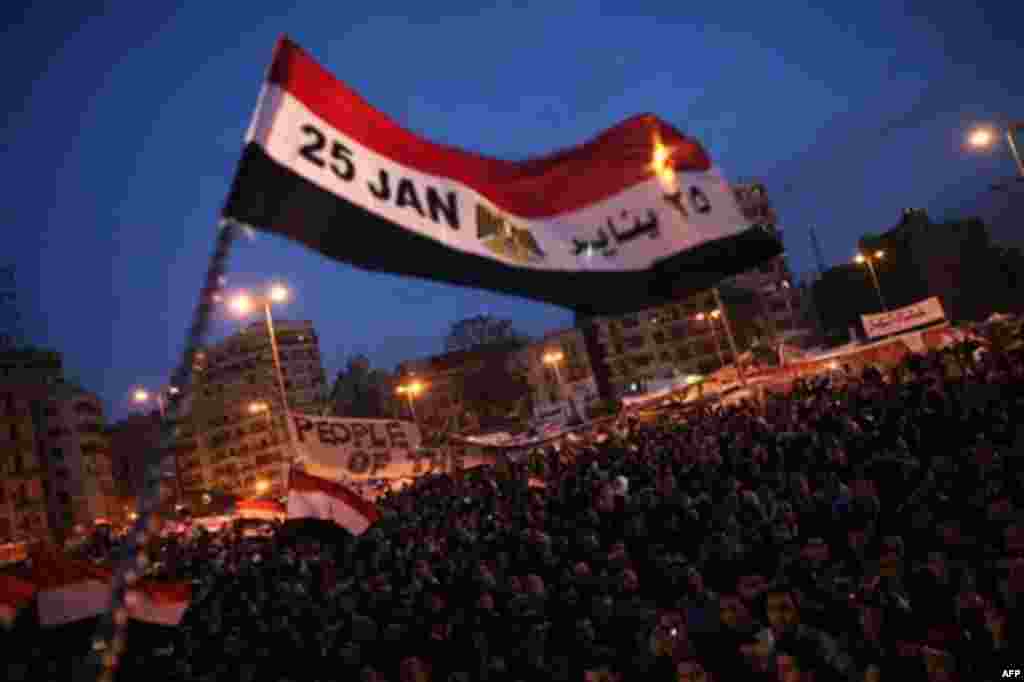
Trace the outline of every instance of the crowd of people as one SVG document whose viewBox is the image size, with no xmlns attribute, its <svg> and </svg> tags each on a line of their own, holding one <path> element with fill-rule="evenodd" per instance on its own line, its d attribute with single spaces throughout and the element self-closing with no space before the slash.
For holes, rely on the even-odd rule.
<svg viewBox="0 0 1024 682">
<path fill-rule="evenodd" d="M 891 371 L 866 370 L 862 376 L 805 380 L 783 395 L 646 423 L 630 418 L 603 438 L 567 446 L 533 461 L 546 486 L 528 487 L 525 464 L 486 469 L 459 476 L 431 475 L 377 500 L 384 517 L 363 536 L 336 541 L 218 534 L 165 542 L 157 558 L 161 573 L 196 585 L 181 626 L 131 641 L 121 663 L 124 679 L 413 682 L 565 680 L 723 682 L 740 679 L 812 682 L 868 680 L 986 680 L 1022 666 L 1018 601 L 1024 585 L 1024 430 L 1024 356 L 990 352 L 978 360 L 932 355 L 916 356 Z"/>
</svg>

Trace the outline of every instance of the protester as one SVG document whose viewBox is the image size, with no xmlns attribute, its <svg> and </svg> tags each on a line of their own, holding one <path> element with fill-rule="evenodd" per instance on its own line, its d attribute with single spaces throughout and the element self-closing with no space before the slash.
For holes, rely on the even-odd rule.
<svg viewBox="0 0 1024 682">
<path fill-rule="evenodd" d="M 337 544 L 205 533 L 165 540 L 152 570 L 161 577 L 193 581 L 194 598 L 182 624 L 121 672 L 151 678 L 161 669 L 173 680 L 487 680 L 787 680 L 987 680 L 1003 668 L 1020 667 L 1018 621 L 1024 574 L 1024 460 L 1016 425 L 1024 423 L 1024 362 L 1020 354 L 988 354 L 958 373 L 941 353 L 912 358 L 893 372 L 798 382 L 789 393 L 647 425 L 627 418 L 607 435 L 498 470 L 478 469 L 470 476 L 429 475 L 377 499 L 384 518 L 362 536 Z M 544 488 L 525 488 L 527 463 L 546 478 Z"/>
</svg>

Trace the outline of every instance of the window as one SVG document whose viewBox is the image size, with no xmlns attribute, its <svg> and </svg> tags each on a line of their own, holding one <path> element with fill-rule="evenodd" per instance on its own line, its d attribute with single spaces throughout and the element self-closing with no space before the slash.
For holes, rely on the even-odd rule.
<svg viewBox="0 0 1024 682">
<path fill-rule="evenodd" d="M 64 460 L 64 455 L 63 448 L 55 447 L 51 449 L 50 455 L 52 459 L 60 461 Z"/>
<path fill-rule="evenodd" d="M 10 424 L 10 440 L 15 441 L 20 440 L 20 432 L 19 428 L 17 424 Z"/>
<path fill-rule="evenodd" d="M 57 493 L 57 497 L 58 501 L 61 505 L 67 506 L 71 504 L 71 500 L 70 495 L 66 492 L 62 491 Z"/>
</svg>

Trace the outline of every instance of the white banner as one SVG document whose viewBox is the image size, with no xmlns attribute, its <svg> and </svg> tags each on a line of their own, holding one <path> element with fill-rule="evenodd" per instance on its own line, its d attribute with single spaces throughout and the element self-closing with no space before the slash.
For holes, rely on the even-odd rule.
<svg viewBox="0 0 1024 682">
<path fill-rule="evenodd" d="M 342 418 L 324 417 L 292 413 L 291 418 L 296 440 L 297 458 L 311 474 L 333 480 L 346 479 L 350 480 L 396 478 L 417 475 L 423 467 L 418 454 L 422 441 L 419 427 L 415 423 L 395 420 Z"/>
<path fill-rule="evenodd" d="M 477 449 L 460 444 L 435 448 L 423 448 L 420 430 L 415 423 L 395 420 L 336 418 L 291 413 L 296 441 L 298 460 L 310 474 L 330 480 L 348 483 L 411 478 L 430 473 L 452 473 L 456 470 L 493 462 L 493 457 Z"/>
<path fill-rule="evenodd" d="M 869 338 L 876 338 L 902 332 L 922 325 L 940 322 L 946 319 L 941 303 L 938 298 L 933 297 L 915 304 L 884 313 L 861 316 L 864 328 Z"/>
</svg>

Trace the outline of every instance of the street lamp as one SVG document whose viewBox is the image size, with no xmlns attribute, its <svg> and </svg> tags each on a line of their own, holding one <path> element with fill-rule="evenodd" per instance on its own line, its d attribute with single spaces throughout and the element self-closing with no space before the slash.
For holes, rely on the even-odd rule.
<svg viewBox="0 0 1024 682">
<path fill-rule="evenodd" d="M 264 479 L 260 479 L 255 485 L 256 492 L 261 495 L 266 493 L 270 486 L 269 482 Z"/>
<path fill-rule="evenodd" d="M 132 397 L 133 401 L 137 404 L 145 404 L 149 402 L 151 398 L 155 399 L 162 420 L 166 418 L 166 405 L 164 395 L 165 393 L 170 396 L 177 395 L 179 391 L 178 387 L 170 386 L 165 389 L 156 392 L 152 394 L 146 389 L 141 387 L 134 390 Z"/>
<path fill-rule="evenodd" d="M 879 261 L 883 260 L 885 256 L 885 252 L 881 250 L 877 250 L 873 253 L 866 254 L 862 252 L 858 252 L 854 258 L 854 262 L 858 264 L 867 266 L 870 274 L 883 311 L 889 311 L 883 296 L 876 270 L 874 266 L 874 261 Z"/>
<path fill-rule="evenodd" d="M 414 399 L 424 392 L 428 386 L 417 379 L 408 384 L 401 385 L 396 388 L 396 393 L 407 397 L 412 417 L 414 422 L 418 421 L 414 407 Z"/>
<path fill-rule="evenodd" d="M 288 425 L 289 415 L 288 398 L 282 371 L 279 352 L 271 309 L 273 303 L 280 304 L 286 302 L 290 296 L 290 292 L 283 284 L 275 283 L 270 285 L 265 295 L 259 296 L 253 296 L 246 292 L 240 292 L 230 299 L 229 305 L 237 316 L 244 317 L 250 314 L 254 309 L 262 307 L 272 351 L 272 355 L 282 407 L 286 423 L 285 436 L 289 446 L 293 446 L 290 426 Z M 284 469 L 283 485 L 287 487 L 288 478 L 287 469 L 289 458 L 285 457 L 281 459 Z M 268 411 L 269 420 L 269 406 L 263 403 L 264 408 Z M 256 414 L 250 405 L 250 413 Z"/>
<path fill-rule="evenodd" d="M 151 394 L 148 390 L 142 387 L 136 388 L 133 392 L 132 398 L 135 403 L 140 405 L 148 403 L 151 399 L 155 399 L 161 420 L 166 421 L 166 408 L 165 395 L 170 396 L 176 395 L 180 392 L 178 388 L 174 386 L 168 386 L 166 388 Z M 177 454 L 173 454 L 174 468 L 175 490 L 178 503 L 182 498 L 182 489 L 180 477 L 180 469 L 178 465 Z"/>
<path fill-rule="evenodd" d="M 977 150 L 986 150 L 996 146 L 999 135 L 996 128 L 991 125 L 983 125 L 973 129 L 968 133 L 966 141 L 968 146 Z M 1019 121 L 1007 125 L 1004 132 L 1008 145 L 1014 160 L 1020 177 L 1024 179 L 1024 166 L 1016 140 L 1016 131 L 1024 126 L 1024 122 Z"/>
<path fill-rule="evenodd" d="M 569 404 L 570 413 L 569 417 L 571 421 L 578 422 L 582 421 L 578 413 L 574 402 L 568 392 L 567 387 L 563 381 L 560 370 L 560 366 L 566 357 L 561 350 L 547 351 L 542 356 L 542 362 L 546 365 L 553 368 L 560 393 L 563 400 L 567 400 Z"/>
<path fill-rule="evenodd" d="M 718 309 L 714 309 L 709 313 L 698 313 L 694 318 L 700 322 L 708 322 L 711 329 L 717 352 L 720 362 L 720 367 L 724 367 L 726 363 L 723 351 L 714 321 L 720 318 L 722 312 Z"/>
</svg>

